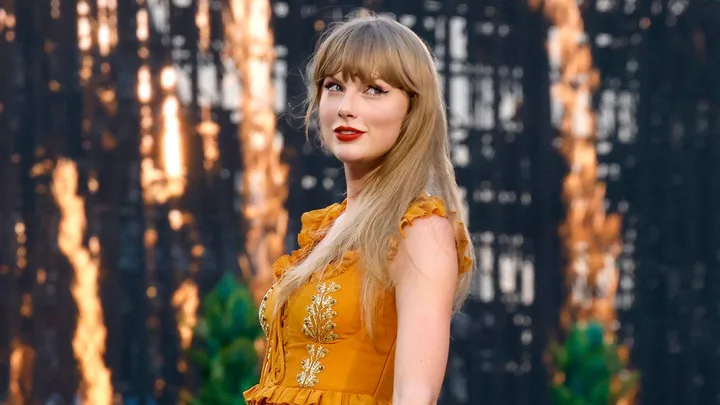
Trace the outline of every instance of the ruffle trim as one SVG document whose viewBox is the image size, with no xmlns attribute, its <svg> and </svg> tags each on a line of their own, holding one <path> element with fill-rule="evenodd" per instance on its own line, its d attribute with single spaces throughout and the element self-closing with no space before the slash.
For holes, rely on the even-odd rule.
<svg viewBox="0 0 720 405">
<path fill-rule="evenodd" d="M 328 228 L 345 210 L 346 202 L 344 201 L 324 208 L 307 212 L 302 215 L 301 220 L 302 228 L 298 235 L 298 249 L 277 259 L 273 266 L 275 277 L 280 278 L 286 270 L 302 260 L 322 238 L 324 230 Z M 464 224 L 455 218 L 455 212 L 447 213 L 443 202 L 438 196 L 422 196 L 415 200 L 408 209 L 399 224 L 400 234 L 405 237 L 405 228 L 412 225 L 413 220 L 425 218 L 435 215 L 453 220 L 458 258 L 459 274 L 467 273 L 472 267 L 472 261 L 466 254 L 466 250 L 469 244 L 468 236 L 464 230 Z M 331 268 L 327 269 L 323 274 L 323 278 L 337 275 L 352 266 L 359 258 L 357 252 L 349 251 L 345 255 L 341 263 L 331 264 Z M 392 240 L 388 252 L 388 257 L 391 261 L 396 257 L 399 244 L 399 240 Z"/>
<path fill-rule="evenodd" d="M 313 247 L 322 239 L 324 231 L 344 212 L 346 205 L 346 200 L 341 203 L 337 203 L 324 208 L 307 212 L 301 216 L 301 229 L 298 235 L 298 240 L 299 248 L 291 252 L 278 258 L 273 265 L 273 271 L 276 277 L 280 278 L 288 268 L 298 263 L 309 254 Z M 341 264 L 330 265 L 333 267 L 324 272 L 324 277 L 336 274 L 358 259 L 356 252 L 347 252 Z"/>
<path fill-rule="evenodd" d="M 405 229 L 408 226 L 412 226 L 413 221 L 417 219 L 429 218 L 434 215 L 452 219 L 455 232 L 455 236 L 458 259 L 458 270 L 459 274 L 463 274 L 469 271 L 472 266 L 472 261 L 466 254 L 466 250 L 469 244 L 468 236 L 465 231 L 463 223 L 455 218 L 456 216 L 455 212 L 448 214 L 441 198 L 436 196 L 423 196 L 414 201 L 401 220 L 399 227 L 400 233 L 403 238 L 406 238 Z M 388 251 L 388 257 L 391 261 L 396 257 L 400 240 L 393 240 Z"/>
<path fill-rule="evenodd" d="M 300 388 L 276 386 L 269 386 L 261 387 L 256 385 L 244 392 L 244 397 L 248 405 L 315 405 L 319 404 L 326 405 L 390 405 L 390 402 L 381 401 L 374 399 L 371 395 L 349 393 L 337 391 L 329 391 Z"/>
</svg>

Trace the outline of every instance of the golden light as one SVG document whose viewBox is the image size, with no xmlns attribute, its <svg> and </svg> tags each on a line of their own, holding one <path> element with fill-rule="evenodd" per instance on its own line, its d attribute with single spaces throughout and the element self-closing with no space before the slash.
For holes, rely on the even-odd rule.
<svg viewBox="0 0 720 405">
<path fill-rule="evenodd" d="M 172 229 L 176 231 L 180 229 L 183 225 L 183 219 L 182 214 L 179 210 L 175 209 L 171 209 L 168 215 L 168 217 L 169 223 Z"/>
<path fill-rule="evenodd" d="M 168 185 L 168 190 L 172 196 L 178 196 L 182 194 L 184 190 L 184 181 L 185 171 L 182 158 L 182 147 L 180 135 L 179 110 L 179 102 L 175 96 L 168 96 L 163 104 L 162 113 L 164 126 L 163 139 L 163 156 L 165 169 Z"/>
<path fill-rule="evenodd" d="M 181 342 L 181 346 L 185 349 L 189 348 L 192 342 L 193 330 L 197 322 L 197 311 L 199 304 L 198 287 L 191 279 L 187 279 L 182 284 L 174 293 L 172 299 L 172 304 L 178 312 L 177 317 L 178 326 Z"/>
<path fill-rule="evenodd" d="M 617 258 L 621 251 L 621 217 L 616 214 L 607 214 L 604 207 L 606 185 L 597 180 L 598 163 L 595 146 L 596 126 L 591 104 L 592 94 L 599 84 L 599 74 L 592 66 L 591 52 L 578 3 L 571 0 L 545 0 L 544 11 L 554 25 L 550 30 L 548 48 L 550 65 L 557 80 L 552 84 L 551 95 L 554 107 L 560 111 L 561 120 L 557 123 L 562 139 L 561 153 L 565 157 L 570 170 L 563 183 L 563 198 L 567 207 L 567 216 L 559 231 L 569 261 L 565 272 L 567 289 L 571 292 L 561 311 L 561 324 L 567 330 L 572 323 L 592 320 L 603 324 L 607 341 L 614 341 L 617 321 L 614 306 L 618 280 Z M 631 393 L 619 401 L 624 404 L 632 404 L 635 393 Z"/>
<path fill-rule="evenodd" d="M 149 28 L 148 13 L 146 9 L 142 9 L 137 12 L 136 18 L 136 24 L 137 22 L 136 34 L 137 38 L 142 42 L 148 41 L 149 35 Z"/>
<path fill-rule="evenodd" d="M 283 208 L 288 192 L 288 167 L 281 162 L 282 140 L 275 127 L 274 90 L 272 83 L 272 69 L 275 57 L 272 32 L 270 26 L 271 11 L 269 0 L 231 0 L 229 10 L 226 16 L 226 37 L 230 44 L 230 51 L 239 71 L 242 84 L 242 122 L 239 131 L 244 161 L 242 189 L 244 205 L 243 210 L 246 221 L 249 227 L 244 255 L 238 259 L 246 279 L 252 278 L 251 286 L 255 300 L 260 300 L 273 281 L 274 277 L 271 267 L 273 261 L 283 253 L 287 221 L 287 211 Z"/>
<path fill-rule="evenodd" d="M 183 140 L 180 120 L 181 104 L 175 93 L 178 79 L 174 66 L 165 66 L 157 77 L 153 78 L 149 66 L 144 61 L 138 71 L 137 97 L 140 103 L 140 120 L 141 140 L 139 145 L 141 156 L 141 184 L 144 204 L 148 211 L 155 204 L 169 204 L 168 221 L 172 230 L 178 232 L 193 219 L 184 213 L 178 208 L 178 202 L 175 198 L 182 196 L 185 190 L 186 180 L 186 169 L 183 157 Z M 198 289 L 192 278 L 188 276 L 173 294 L 171 302 L 176 311 L 177 325 L 182 348 L 187 348 L 191 345 L 193 329 L 196 323 L 196 314 L 199 304 Z M 148 299 L 156 299 L 158 295 L 157 287 L 153 283 L 153 277 L 155 257 L 153 249 L 157 241 L 157 232 L 151 220 L 146 225 L 144 240 L 150 284 L 146 292 Z M 136 35 L 140 43 L 139 55 L 143 61 L 148 58 L 149 20 L 148 11 L 142 6 L 136 15 L 137 28 Z M 160 111 L 153 111 L 153 97 L 162 98 Z M 157 317 L 151 315 L 147 322 L 151 329 L 158 327 Z M 161 90 L 159 95 L 153 94 L 154 80 L 159 80 Z M 155 121 L 158 114 L 161 124 L 160 133 L 154 133 Z M 164 389 L 165 381 L 155 380 L 156 390 L 160 391 Z M 160 164 L 154 159 L 156 153 L 159 157 Z M 190 274 L 196 266 L 190 265 Z M 186 364 L 180 360 L 179 365 Z M 181 373 L 187 370 L 180 368 Z"/>
<path fill-rule="evenodd" d="M 6 41 L 13 42 L 15 38 L 15 29 L 16 19 L 14 14 L 12 14 L 12 9 L 0 9 L 0 34 L 4 33 Z"/>
<path fill-rule="evenodd" d="M 162 119 L 161 148 L 161 156 L 163 163 L 163 169 L 159 168 L 152 156 L 153 149 L 155 145 L 155 138 L 152 132 L 154 114 L 150 103 L 153 97 L 152 90 L 152 77 L 148 65 L 142 65 L 138 71 L 137 97 L 141 104 L 140 113 L 141 140 L 140 149 L 142 158 L 141 163 L 141 182 L 144 200 L 150 204 L 161 204 L 166 202 L 171 198 L 181 196 L 184 192 L 186 171 L 182 157 L 183 153 L 180 120 L 180 102 L 174 94 L 177 78 L 173 67 L 165 67 L 160 74 L 161 87 L 168 93 L 163 100 L 160 114 Z"/>
<path fill-rule="evenodd" d="M 141 103 L 146 104 L 150 102 L 152 98 L 152 84 L 150 80 L 150 71 L 148 66 L 142 66 L 138 72 L 138 87 L 137 92 L 138 98 Z"/>
<path fill-rule="evenodd" d="M 87 1 L 80 1 L 77 6 L 78 20 L 78 44 L 81 51 L 88 51 L 92 45 L 92 27 L 90 19 L 90 7 Z"/>
<path fill-rule="evenodd" d="M 198 46 L 201 53 L 207 53 L 210 45 L 210 9 L 209 0 L 198 0 L 196 19 L 195 19 L 199 34 L 199 39 Z"/>
<path fill-rule="evenodd" d="M 77 306 L 78 315 L 77 324 L 72 343 L 73 349 L 78 362 L 81 379 L 79 396 L 83 405 L 111 405 L 113 394 L 109 370 L 104 363 L 103 357 L 105 351 L 106 329 L 104 325 L 103 312 L 99 297 L 98 284 L 99 270 L 99 241 L 96 237 L 90 238 L 90 250 L 82 245 L 86 228 L 85 205 L 84 200 L 77 195 L 78 175 L 74 162 L 62 158 L 57 164 L 52 174 L 52 192 L 60 212 L 58 236 L 58 245 L 61 251 L 67 258 L 73 268 L 74 276 L 71 292 Z"/>
<path fill-rule="evenodd" d="M 203 166 L 206 172 L 212 171 L 219 158 L 219 152 L 217 139 L 220 129 L 219 125 L 212 120 L 211 109 L 209 105 L 201 105 L 201 120 L 196 129 L 198 134 L 202 139 L 204 160 L 203 158 Z M 195 21 L 198 31 L 198 48 L 201 54 L 207 54 L 210 47 L 211 37 L 210 0 L 198 0 Z"/>
<path fill-rule="evenodd" d="M 596 137 L 596 119 L 592 107 L 592 94 L 599 84 L 599 74 L 593 66 L 591 50 L 578 2 L 574 0 L 530 0 L 531 6 L 543 6 L 544 13 L 553 24 L 550 28 L 547 43 L 552 82 L 550 91 L 555 122 L 562 140 L 561 153 L 568 163 L 569 171 L 563 182 L 562 196 L 567 208 L 567 215 L 560 227 L 560 236 L 568 263 L 565 269 L 565 281 L 569 294 L 561 310 L 560 319 L 562 327 L 567 331 L 574 323 L 597 322 L 603 325 L 607 342 L 614 342 L 617 320 L 614 308 L 618 279 L 617 258 L 621 251 L 621 219 L 618 214 L 606 214 L 605 205 L 606 185 L 597 179 L 598 164 L 595 145 Z M 634 391 L 620 399 L 619 403 L 626 405 L 634 402 Z M 620 377 L 614 376 L 612 384 L 618 385 Z M 626 349 L 622 345 L 618 347 L 621 353 Z"/>
<path fill-rule="evenodd" d="M 614 336 L 614 302 L 618 279 L 616 260 L 620 252 L 620 238 L 621 220 L 617 214 L 606 214 L 604 207 L 605 185 L 597 180 L 597 156 L 595 148 L 595 116 L 591 106 L 592 93 L 598 85 L 599 75 L 592 65 L 591 51 L 584 28 L 581 11 L 575 0 L 545 0 L 544 11 L 554 25 L 549 29 L 548 46 L 550 66 L 557 80 L 552 83 L 551 94 L 554 108 L 559 109 L 561 119 L 556 123 L 562 139 L 561 153 L 568 163 L 569 171 L 563 183 L 563 198 L 567 207 L 567 216 L 560 229 L 562 241 L 569 260 L 566 270 L 566 280 L 570 294 L 561 312 L 561 322 L 567 329 L 572 322 L 591 320 L 603 323 L 610 339 Z"/>
<path fill-rule="evenodd" d="M 25 231 L 25 224 L 22 222 L 17 222 L 14 228 L 16 236 L 17 246 L 18 246 L 16 254 L 16 265 L 21 272 L 27 265 L 27 251 L 25 246 L 27 239 Z"/>
<path fill-rule="evenodd" d="M 208 107 L 202 107 L 201 114 L 202 119 L 197 128 L 198 134 L 202 137 L 203 143 L 203 150 L 204 158 L 203 165 L 205 170 L 208 171 L 212 170 L 219 158 L 219 149 L 217 140 L 220 129 L 219 125 L 212 120 L 210 108 Z"/>
<path fill-rule="evenodd" d="M 14 339 L 11 344 L 12 350 L 10 355 L 9 380 L 9 394 L 6 403 L 8 405 L 23 405 L 29 402 L 33 389 L 32 385 L 33 379 L 32 377 L 35 360 L 35 352 L 32 347 L 22 343 L 17 339 Z"/>
<path fill-rule="evenodd" d="M 98 47 L 102 56 L 108 56 L 110 52 L 117 44 L 117 5 L 116 0 L 97 0 L 97 11 L 98 15 L 97 22 L 97 39 Z"/>
<path fill-rule="evenodd" d="M 165 67 L 161 73 L 161 85 L 165 91 L 172 91 L 177 81 L 177 75 L 173 67 Z"/>
<path fill-rule="evenodd" d="M 140 107 L 140 124 L 141 140 L 140 144 L 141 164 L 141 183 L 143 199 L 146 205 L 164 203 L 169 197 L 165 184 L 165 176 L 163 171 L 158 169 L 153 158 L 153 153 L 155 146 L 155 137 L 152 131 L 155 119 L 153 109 L 151 105 L 154 96 L 151 70 L 145 61 L 148 55 L 140 55 L 143 61 L 137 72 L 138 83 L 136 91 Z M 149 13 L 145 7 L 141 7 L 136 14 L 136 20 L 137 24 L 136 35 L 142 49 L 147 47 L 147 42 L 149 38 Z M 145 237 L 145 244 L 149 255 L 154 242 Z M 151 229 L 146 231 L 146 234 L 155 231 Z"/>
</svg>

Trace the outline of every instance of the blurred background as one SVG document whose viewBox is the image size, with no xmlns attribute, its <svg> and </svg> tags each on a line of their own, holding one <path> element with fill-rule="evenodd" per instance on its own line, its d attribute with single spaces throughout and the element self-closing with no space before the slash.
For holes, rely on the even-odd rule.
<svg viewBox="0 0 720 405">
<path fill-rule="evenodd" d="M 240 392 L 256 379 L 257 350 L 263 347 L 254 307 L 272 281 L 271 263 L 295 246 L 301 213 L 343 200 L 344 182 L 341 164 L 306 141 L 298 109 L 305 93 L 301 73 L 321 31 L 358 7 L 389 15 L 410 27 L 434 48 L 448 103 L 453 164 L 469 205 L 469 225 L 477 247 L 478 270 L 469 302 L 453 322 L 451 354 L 440 404 L 523 405 L 576 404 L 720 404 L 720 1 L 714 0 L 103 0 L 0 0 L 0 401 L 4 404 L 243 404 Z"/>
</svg>

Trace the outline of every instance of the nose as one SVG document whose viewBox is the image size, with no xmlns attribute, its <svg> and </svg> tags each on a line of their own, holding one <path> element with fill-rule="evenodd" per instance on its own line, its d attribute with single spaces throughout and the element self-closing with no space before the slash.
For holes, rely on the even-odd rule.
<svg viewBox="0 0 720 405">
<path fill-rule="evenodd" d="M 338 116 L 342 118 L 355 118 L 357 117 L 354 104 L 354 95 L 350 92 L 346 92 L 343 96 L 338 106 Z"/>
</svg>

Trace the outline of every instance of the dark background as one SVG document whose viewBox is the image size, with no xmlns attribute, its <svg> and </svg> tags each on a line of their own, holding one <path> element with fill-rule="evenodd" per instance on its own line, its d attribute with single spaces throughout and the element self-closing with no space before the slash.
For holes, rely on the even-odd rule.
<svg viewBox="0 0 720 405">
<path fill-rule="evenodd" d="M 197 57 L 196 0 L 186 5 L 151 1 L 150 63 L 154 72 L 171 63 L 186 70 L 190 85 L 182 115 L 187 147 L 188 188 L 177 204 L 196 218 L 196 234 L 173 233 L 167 221 L 169 205 L 144 208 L 139 196 L 139 106 L 135 91 L 139 62 L 135 25 L 136 1 L 118 1 L 119 46 L 108 57 L 97 57 L 111 66 L 111 74 L 97 75 L 89 90 L 80 86 L 74 0 L 0 0 L 0 8 L 16 15 L 16 26 L 3 28 L 0 45 L 0 400 L 8 394 L 12 341 L 31 348 L 35 356 L 30 404 L 68 404 L 73 402 L 79 379 L 71 344 L 77 310 L 70 292 L 71 268 L 57 246 L 58 211 L 49 190 L 50 173 L 33 167 L 66 155 L 77 162 L 82 179 L 97 176 L 101 191 L 91 195 L 81 181 L 81 194 L 87 199 L 88 233 L 99 236 L 102 248 L 101 296 L 108 333 L 106 362 L 112 371 L 113 388 L 121 402 L 176 404 L 179 392 L 193 382 L 176 368 L 180 353 L 171 295 L 183 279 L 192 276 L 205 293 L 225 271 L 238 272 L 236 256 L 244 244 L 244 229 L 236 183 L 242 170 L 236 111 L 219 101 L 212 103 L 213 116 L 219 124 L 220 167 L 210 172 L 203 171 L 201 140 L 190 134 L 199 120 L 202 97 L 222 93 L 219 83 L 233 72 L 223 68 L 221 1 L 211 0 L 212 47 L 209 58 Z M 547 404 L 548 374 L 541 358 L 549 339 L 558 335 L 558 310 L 564 298 L 557 228 L 565 215 L 559 192 L 566 167 L 556 148 L 557 131 L 551 126 L 547 51 L 548 19 L 521 0 L 367 1 L 273 1 L 278 93 L 288 102 L 280 111 L 279 129 L 285 140 L 283 158 L 290 166 L 287 249 L 294 248 L 300 213 L 342 200 L 343 178 L 339 163 L 306 145 L 300 122 L 290 117 L 304 94 L 300 73 L 322 26 L 361 6 L 416 22 L 411 27 L 436 49 L 449 103 L 455 155 L 469 153 L 469 160 L 457 159 L 457 175 L 470 203 L 470 227 L 484 261 L 470 301 L 454 322 L 451 358 L 441 404 L 526 405 Z M 720 50 L 720 2 L 707 0 L 595 0 L 582 2 L 583 18 L 602 82 L 593 99 L 598 118 L 600 178 L 608 184 L 608 210 L 623 214 L 623 250 L 618 263 L 622 277 L 618 293 L 619 339 L 632 346 L 632 364 L 643 373 L 639 404 L 673 405 L 720 404 Z M 154 269 L 148 268 L 142 236 L 149 222 L 158 230 Z M 466 56 L 453 55 L 449 21 L 464 24 Z M 458 77 L 467 77 L 470 105 L 463 109 L 451 81 Z M 98 99 L 97 89 L 114 89 L 117 109 L 108 108 Z M 188 252 L 197 240 L 206 248 L 201 258 L 193 259 Z M 201 70 L 209 67 L 216 84 L 198 79 Z M 158 287 L 157 298 L 149 300 L 145 292 L 150 281 Z M 19 243 L 16 225 L 25 223 L 25 242 Z M 515 97 L 502 105 L 507 88 L 516 90 Z M 60 7 L 60 19 L 51 18 L 51 7 Z M 187 271 L 193 262 L 201 269 L 195 275 Z M 19 256 L 26 257 L 27 266 L 18 265 Z"/>
</svg>

